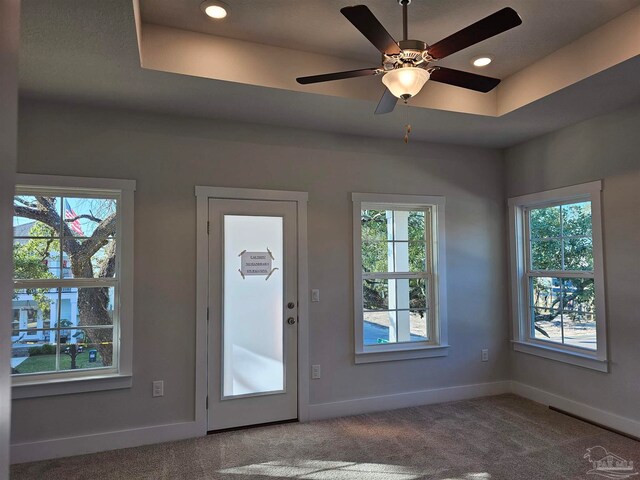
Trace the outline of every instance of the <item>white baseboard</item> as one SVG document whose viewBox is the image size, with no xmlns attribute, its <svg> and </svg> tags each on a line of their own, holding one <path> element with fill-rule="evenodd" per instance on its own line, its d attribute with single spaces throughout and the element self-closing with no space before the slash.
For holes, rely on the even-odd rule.
<svg viewBox="0 0 640 480">
<path fill-rule="evenodd" d="M 206 435 L 206 429 L 194 421 L 108 432 L 25 443 L 12 444 L 10 452 L 11 463 L 13 464 L 93 453 L 104 451 L 179 440 Z"/>
<path fill-rule="evenodd" d="M 386 410 L 390 410 L 415 406 L 461 400 L 478 397 L 510 393 L 511 381 L 499 381 L 489 383 L 465 385 L 408 392 L 396 394 L 360 398 L 341 401 L 309 405 L 309 420 L 317 420 Z"/>
<path fill-rule="evenodd" d="M 640 421 L 635 420 L 589 406 L 583 403 L 560 396 L 513 380 L 511 389 L 512 393 L 539 403 L 560 409 L 572 414 L 602 425 L 640 438 Z"/>
</svg>

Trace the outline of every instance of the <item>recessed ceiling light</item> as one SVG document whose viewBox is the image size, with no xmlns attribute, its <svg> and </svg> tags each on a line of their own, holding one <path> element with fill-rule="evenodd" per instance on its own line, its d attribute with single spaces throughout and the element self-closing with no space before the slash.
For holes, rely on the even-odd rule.
<svg viewBox="0 0 640 480">
<path fill-rule="evenodd" d="M 201 4 L 201 9 L 205 14 L 211 18 L 216 19 L 222 19 L 226 17 L 228 13 L 228 6 L 224 3 L 220 1 L 214 0 L 207 0 Z"/>
<path fill-rule="evenodd" d="M 476 67 L 484 67 L 488 65 L 492 62 L 492 58 L 488 56 L 480 56 L 482 57 L 477 57 L 472 60 L 472 64 Z"/>
</svg>

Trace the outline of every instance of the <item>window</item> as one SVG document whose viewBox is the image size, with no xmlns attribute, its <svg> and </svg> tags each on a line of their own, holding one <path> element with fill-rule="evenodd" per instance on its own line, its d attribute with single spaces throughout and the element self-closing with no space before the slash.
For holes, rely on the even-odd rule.
<svg viewBox="0 0 640 480">
<path fill-rule="evenodd" d="M 509 199 L 511 226 L 514 334 L 514 349 L 603 371 L 607 371 L 606 338 L 600 211 L 600 181 Z"/>
<path fill-rule="evenodd" d="M 132 244 L 132 209 L 134 182 L 129 181 L 19 175 L 14 202 L 13 235 L 14 280 L 12 338 L 12 375 L 20 396 L 47 395 L 47 391 L 37 387 L 53 385 L 52 394 L 66 393 L 61 384 L 81 380 L 83 386 L 66 387 L 69 392 L 130 385 L 130 378 L 123 382 L 104 382 L 106 378 L 130 377 L 131 368 Z M 101 387 L 89 386 L 91 379 L 101 379 Z"/>
<path fill-rule="evenodd" d="M 357 363 L 415 358 L 446 355 L 446 303 L 443 290 L 444 280 L 444 199 L 440 197 L 362 194 L 354 194 L 354 261 L 355 347 Z"/>
</svg>

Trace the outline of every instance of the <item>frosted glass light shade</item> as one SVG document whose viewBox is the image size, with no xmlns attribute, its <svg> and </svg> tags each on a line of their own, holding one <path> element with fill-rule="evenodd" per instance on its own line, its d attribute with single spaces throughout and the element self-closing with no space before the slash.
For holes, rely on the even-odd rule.
<svg viewBox="0 0 640 480">
<path fill-rule="evenodd" d="M 399 98 L 407 99 L 419 93 L 424 85 L 430 77 L 429 71 L 423 69 L 414 67 L 406 67 L 393 70 L 385 74 L 382 78 L 382 82 L 390 91 L 393 95 Z"/>
</svg>

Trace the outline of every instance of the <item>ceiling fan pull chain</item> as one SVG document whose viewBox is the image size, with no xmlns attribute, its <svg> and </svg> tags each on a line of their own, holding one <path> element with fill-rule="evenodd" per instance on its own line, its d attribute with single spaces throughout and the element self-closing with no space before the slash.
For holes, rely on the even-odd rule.
<svg viewBox="0 0 640 480">
<path fill-rule="evenodd" d="M 409 119 L 409 110 L 408 106 L 404 109 L 406 110 L 406 114 L 405 118 L 406 118 L 405 130 L 404 143 L 407 144 L 409 140 L 409 135 L 411 132 L 411 125 Z"/>
</svg>

